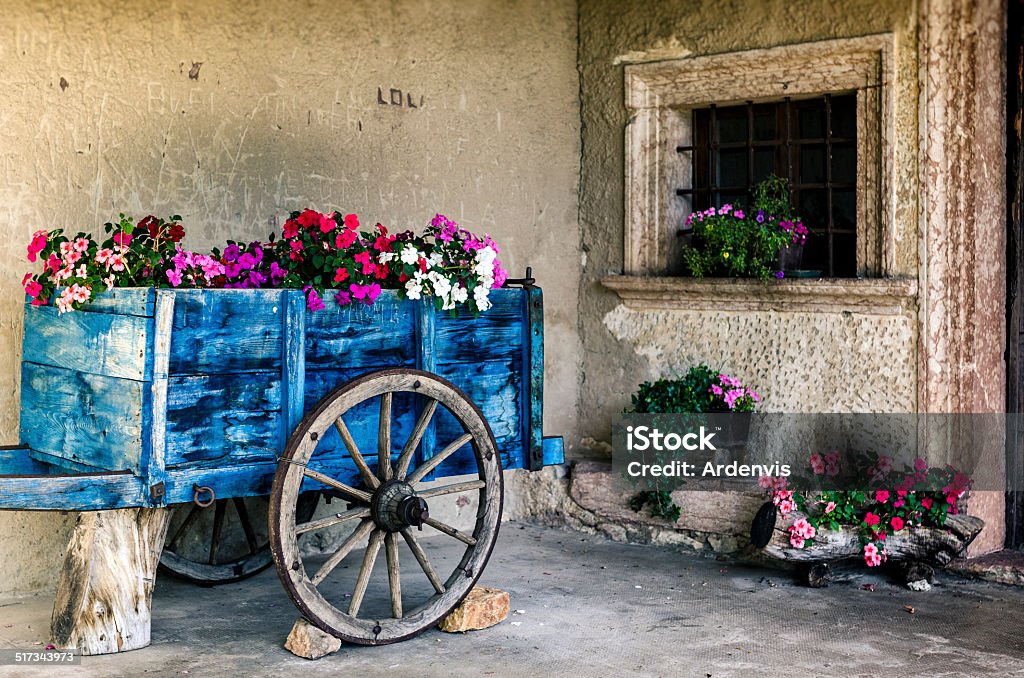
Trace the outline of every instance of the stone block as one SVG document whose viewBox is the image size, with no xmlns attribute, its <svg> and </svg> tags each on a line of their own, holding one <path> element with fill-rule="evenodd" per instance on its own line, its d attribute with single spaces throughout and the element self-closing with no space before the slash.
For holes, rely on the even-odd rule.
<svg viewBox="0 0 1024 678">
<path fill-rule="evenodd" d="M 318 659 L 339 650 L 341 646 L 341 640 L 323 631 L 300 617 L 295 623 L 285 643 L 285 648 L 297 656 L 308 659 Z"/>
<path fill-rule="evenodd" d="M 509 593 L 501 590 L 487 587 L 475 586 L 460 605 L 453 610 L 438 626 L 440 630 L 453 633 L 484 629 L 496 625 L 507 618 L 510 610 L 510 598 Z"/>
</svg>

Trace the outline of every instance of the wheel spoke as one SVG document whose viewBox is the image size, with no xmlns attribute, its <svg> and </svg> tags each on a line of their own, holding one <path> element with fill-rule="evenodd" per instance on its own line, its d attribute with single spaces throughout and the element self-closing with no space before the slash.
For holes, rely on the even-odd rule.
<svg viewBox="0 0 1024 678">
<path fill-rule="evenodd" d="M 390 592 L 391 596 L 392 613 L 394 618 L 399 619 L 403 617 L 401 586 L 397 542 L 397 538 L 395 533 L 388 533 L 385 537 L 385 543 Z"/>
<path fill-rule="evenodd" d="M 301 534 L 325 528 L 355 519 L 365 518 L 370 516 L 370 509 L 365 506 L 336 514 L 332 516 L 296 525 L 296 533 Z"/>
<path fill-rule="evenodd" d="M 473 547 L 477 542 L 475 538 L 466 534 L 446 524 L 432 518 L 428 518 L 423 522 L 437 530 L 455 538 Z"/>
<path fill-rule="evenodd" d="M 208 564 L 213 565 L 215 562 L 226 511 L 226 500 L 216 500 L 214 519 L 209 550 L 209 555 Z"/>
<path fill-rule="evenodd" d="M 198 505 L 193 504 L 189 512 L 186 517 L 179 526 L 172 537 L 167 548 L 172 552 L 176 553 L 179 545 L 179 540 L 187 533 L 198 518 L 201 510 Z"/>
<path fill-rule="evenodd" d="M 352 487 L 314 470 L 304 466 L 303 471 L 304 475 L 321 483 L 329 486 L 353 498 L 369 503 L 371 496 L 369 493 Z"/>
<path fill-rule="evenodd" d="M 391 429 L 390 425 L 392 408 L 392 401 L 393 393 L 386 392 L 381 395 L 378 435 L 378 467 L 380 479 L 384 481 L 392 480 L 392 472 L 390 455 L 391 451 Z"/>
<path fill-rule="evenodd" d="M 401 532 L 414 556 L 437 593 L 442 595 L 446 589 L 431 565 L 425 553 L 412 531 L 408 528 L 403 528 Z"/>
<path fill-rule="evenodd" d="M 418 482 L 424 477 L 432 471 L 446 459 L 473 438 L 472 434 L 466 433 L 458 438 L 440 452 L 427 460 L 411 474 L 406 479 L 410 484 Z"/>
<path fill-rule="evenodd" d="M 429 489 L 417 492 L 418 496 L 424 499 L 456 493 L 482 489 L 487 486 L 484 480 L 473 480 Z"/>
<path fill-rule="evenodd" d="M 348 614 L 353 617 L 358 617 L 358 613 L 367 589 L 372 572 L 384 535 L 383 530 L 374 530 L 371 535 L 365 553 L 354 591 L 353 592 Z"/>
<path fill-rule="evenodd" d="M 315 585 L 319 585 L 344 559 L 353 549 L 360 542 L 370 533 L 374 526 L 373 520 L 364 520 L 342 544 L 340 548 L 323 564 L 313 577 L 311 581 Z"/>
<path fill-rule="evenodd" d="M 412 433 L 405 445 L 396 463 L 395 476 L 400 479 L 404 479 L 407 474 L 410 463 L 417 447 L 436 410 L 437 404 L 436 400 L 430 399 L 419 417 Z"/>
<path fill-rule="evenodd" d="M 250 520 L 246 505 L 242 497 L 235 497 L 233 501 L 249 547 L 250 554 L 255 554 L 259 549 L 255 533 Z"/>
<path fill-rule="evenodd" d="M 340 436 L 366 485 L 375 490 L 379 485 L 379 481 L 375 476 L 361 453 L 345 423 L 341 417 L 335 420 L 334 425 Z"/>
</svg>

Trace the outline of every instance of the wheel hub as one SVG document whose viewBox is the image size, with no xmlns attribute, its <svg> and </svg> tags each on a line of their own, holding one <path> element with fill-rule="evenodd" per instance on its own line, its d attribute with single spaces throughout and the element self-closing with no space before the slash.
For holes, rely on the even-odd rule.
<svg viewBox="0 0 1024 678">
<path fill-rule="evenodd" d="M 371 517 L 378 527 L 390 533 L 399 531 L 410 526 L 421 528 L 423 523 L 429 518 L 429 509 L 425 500 L 416 495 L 410 483 L 398 480 L 392 480 L 381 484 L 375 492 L 371 499 Z"/>
</svg>

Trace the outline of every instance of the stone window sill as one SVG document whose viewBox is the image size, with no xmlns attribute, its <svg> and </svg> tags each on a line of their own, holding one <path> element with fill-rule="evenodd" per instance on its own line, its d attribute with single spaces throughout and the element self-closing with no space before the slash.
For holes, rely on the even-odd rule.
<svg viewBox="0 0 1024 678">
<path fill-rule="evenodd" d="M 618 275 L 605 277 L 601 281 L 604 286 L 616 292 L 626 306 L 638 310 L 667 310 L 774 311 L 833 313 L 853 313 L 873 315 L 898 315 L 916 307 L 918 285 L 916 279 L 796 279 L 764 282 L 752 279 L 718 278 L 655 277 Z"/>
</svg>

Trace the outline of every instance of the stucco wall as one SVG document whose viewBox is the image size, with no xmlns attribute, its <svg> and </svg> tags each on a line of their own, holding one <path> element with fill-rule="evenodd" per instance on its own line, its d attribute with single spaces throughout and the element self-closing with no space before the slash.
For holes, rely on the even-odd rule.
<svg viewBox="0 0 1024 678">
<path fill-rule="evenodd" d="M 264 236 L 290 210 L 305 207 L 351 211 L 396 228 L 421 227 L 437 212 L 445 212 L 468 227 L 491 232 L 504 248 L 502 258 L 515 276 L 530 264 L 546 293 L 547 351 L 547 432 L 572 434 L 577 398 L 579 342 L 577 332 L 579 135 L 576 4 L 570 0 L 374 2 L 212 0 L 201 2 L 0 2 L 0 81 L 4 97 L 0 121 L 0 327 L 0 443 L 17 443 L 21 312 L 24 247 L 33 230 L 56 226 L 93 230 L 122 211 L 136 215 L 181 213 L 190 234 L 187 244 L 200 248 L 226 239 Z M 45 588 L 53 583 L 71 517 L 0 512 L 0 593 Z M 378 87 L 390 103 L 392 87 L 401 90 L 405 105 L 378 104 Z"/>
<path fill-rule="evenodd" d="M 792 313 L 781 311 L 647 311 L 625 308 L 616 295 L 599 284 L 600 277 L 623 273 L 624 135 L 628 114 L 623 102 L 623 63 L 673 59 L 880 33 L 894 33 L 893 156 L 891 179 L 895 195 L 893 256 L 895 274 L 916 277 L 918 263 L 917 194 L 917 49 L 915 4 L 898 0 L 857 0 L 845 3 L 772 0 L 741 2 L 678 0 L 667 2 L 580 0 L 580 16 L 583 140 L 580 223 L 585 262 L 581 284 L 580 309 L 585 378 L 581 393 L 581 428 L 596 439 L 607 439 L 611 415 L 629 403 L 628 394 L 645 379 L 677 373 L 700 361 L 740 374 L 766 396 L 765 408 L 774 411 L 914 411 L 918 403 L 917 313 L 912 302 L 900 313 L 888 316 L 841 313 Z"/>
</svg>

